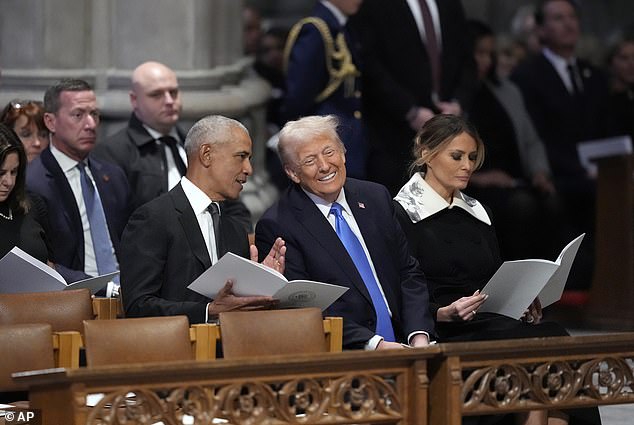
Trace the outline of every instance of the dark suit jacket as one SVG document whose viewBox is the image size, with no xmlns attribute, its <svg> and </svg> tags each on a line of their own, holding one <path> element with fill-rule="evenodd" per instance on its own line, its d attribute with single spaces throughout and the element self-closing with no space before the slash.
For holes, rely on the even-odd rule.
<svg viewBox="0 0 634 425">
<path fill-rule="evenodd" d="M 211 261 L 195 214 L 180 184 L 173 189 L 139 208 L 132 215 L 122 237 L 121 288 L 126 317 L 176 315 L 187 314 L 191 323 L 201 323 L 205 321 L 206 305 L 209 299 L 187 288 L 190 283 L 211 266 Z M 248 243 L 247 234 L 237 219 L 222 209 L 221 230 L 226 250 L 248 258 Z"/>
<path fill-rule="evenodd" d="M 48 147 L 27 168 L 27 187 L 41 197 L 46 204 L 50 229 L 49 238 L 56 267 L 68 282 L 76 281 L 88 277 L 84 272 L 84 243 L 83 230 L 79 210 L 71 188 L 61 168 Z M 101 199 L 114 249 L 120 262 L 120 238 L 130 213 L 130 192 L 128 183 L 123 172 L 118 166 L 95 159 L 90 155 L 89 160 L 90 168 Z"/>
<path fill-rule="evenodd" d="M 165 168 L 165 149 L 156 143 L 154 139 L 143 126 L 140 120 L 132 113 L 127 127 L 110 136 L 95 147 L 94 155 L 105 160 L 115 163 L 122 168 L 129 181 L 133 195 L 133 210 L 160 195 L 168 191 L 168 180 Z M 177 132 L 181 141 L 185 140 L 185 133 L 177 126 Z"/>
<path fill-rule="evenodd" d="M 608 133 L 607 128 L 608 89 L 605 77 L 600 70 L 580 58 L 577 62 L 583 84 L 583 94 L 575 97 L 569 93 L 559 75 L 548 59 L 541 54 L 520 65 L 512 75 L 512 80 L 520 87 L 527 109 L 546 148 L 555 178 L 584 179 L 586 174 L 579 161 L 575 144 L 580 141 L 606 137 Z"/>
<path fill-rule="evenodd" d="M 415 106 L 435 109 L 431 98 L 432 88 L 431 69 L 426 49 L 413 16 L 406 0 L 364 0 L 359 12 L 351 18 L 351 24 L 358 29 L 361 38 L 363 57 L 363 94 L 364 116 L 368 127 L 371 152 L 369 174 L 370 178 L 387 185 L 393 195 L 406 180 L 406 166 L 411 160 L 410 152 L 415 132 L 410 128 L 406 118 L 408 111 Z M 467 93 L 460 89 L 467 55 L 464 42 L 464 30 L 465 16 L 460 0 L 437 0 L 442 36 L 442 50 L 441 99 L 467 101 Z"/>
<path fill-rule="evenodd" d="M 365 128 L 361 118 L 361 77 L 354 78 L 354 91 L 346 94 L 343 83 L 326 99 L 318 103 L 314 100 L 327 86 L 330 77 L 327 69 L 323 39 L 321 34 L 313 24 L 305 24 L 302 29 L 291 51 L 288 62 L 286 81 L 286 92 L 282 105 L 282 116 L 285 121 L 298 119 L 303 116 L 334 114 L 340 119 L 339 134 L 346 147 L 347 169 L 350 176 L 361 178 L 365 177 L 367 152 Z M 343 29 L 331 11 L 318 1 L 311 16 L 321 18 L 327 25 L 334 40 Z M 361 70 L 359 47 L 348 30 L 346 41 L 356 68 Z"/>
<path fill-rule="evenodd" d="M 263 215 L 256 227 L 256 243 L 261 257 L 266 256 L 278 235 L 284 239 L 287 247 L 285 276 L 289 279 L 310 279 L 344 286 L 351 288 L 325 312 L 330 315 L 344 317 L 344 330 L 343 343 L 346 348 L 360 348 L 375 335 L 376 315 L 369 293 L 349 255 L 330 224 L 299 186 L 293 183 L 281 196 L 280 200 Z M 409 255 L 407 241 L 396 218 L 389 193 L 382 185 L 348 178 L 344 188 L 346 197 L 361 231 L 392 314 L 392 321 L 397 339 L 403 342 L 412 331 L 421 330 L 434 335 L 434 325 L 429 309 L 426 281 L 415 259 Z"/>
</svg>

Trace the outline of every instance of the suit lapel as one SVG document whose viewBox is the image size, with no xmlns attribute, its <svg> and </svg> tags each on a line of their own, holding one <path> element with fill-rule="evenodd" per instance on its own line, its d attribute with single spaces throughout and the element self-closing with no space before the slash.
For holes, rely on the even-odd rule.
<svg viewBox="0 0 634 425">
<path fill-rule="evenodd" d="M 371 299 L 366 287 L 350 256 L 332 227 L 316 206 L 301 189 L 298 185 L 293 185 L 290 195 L 290 203 L 299 222 L 313 238 L 332 259 L 332 263 L 338 266 L 348 277 L 350 281 L 363 295 L 371 304 Z"/>
<path fill-rule="evenodd" d="M 57 202 L 62 208 L 64 215 L 73 231 L 74 234 L 81 235 L 81 256 L 83 265 L 83 229 L 77 201 L 75 197 L 64 173 L 57 161 L 52 154 L 49 147 L 42 152 L 41 157 L 42 162 L 48 174 L 51 194 L 59 194 L 60 198 Z"/>
<path fill-rule="evenodd" d="M 211 266 L 211 260 L 195 214 L 184 192 L 180 183 L 168 193 L 171 197 L 180 223 L 184 234 L 193 253 L 198 260 L 203 264 L 206 270 Z"/>
</svg>

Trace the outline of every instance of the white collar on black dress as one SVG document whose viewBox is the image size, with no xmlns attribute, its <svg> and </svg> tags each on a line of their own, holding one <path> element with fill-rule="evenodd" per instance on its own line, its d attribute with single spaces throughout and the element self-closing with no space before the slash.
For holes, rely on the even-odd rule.
<svg viewBox="0 0 634 425">
<path fill-rule="evenodd" d="M 425 181 L 420 173 L 416 173 L 410 179 L 400 190 L 395 199 L 398 203 L 402 205 L 412 222 L 416 223 L 441 211 L 447 208 L 451 209 L 455 207 L 461 208 L 477 219 L 488 225 L 491 225 L 491 221 L 484 207 L 475 199 L 470 197 L 459 191 L 454 194 L 451 204 L 443 198 Z"/>
</svg>

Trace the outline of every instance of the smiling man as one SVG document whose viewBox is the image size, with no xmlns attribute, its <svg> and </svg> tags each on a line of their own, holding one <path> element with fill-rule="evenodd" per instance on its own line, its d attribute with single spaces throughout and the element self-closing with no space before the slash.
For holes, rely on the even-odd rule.
<svg viewBox="0 0 634 425">
<path fill-rule="evenodd" d="M 131 217 L 122 237 L 121 288 L 126 317 L 173 315 L 186 314 L 191 323 L 203 323 L 223 311 L 266 308 L 275 303 L 271 297 L 237 297 L 231 293 L 231 283 L 227 283 L 216 299 L 210 300 L 186 287 L 227 252 L 256 260 L 258 256 L 255 246 L 249 247 L 247 232 L 231 209 L 223 209 L 223 201 L 237 198 L 252 171 L 250 160 L 252 145 L 247 129 L 240 122 L 221 116 L 208 116 L 195 123 L 187 135 L 184 146 L 187 153 L 188 164 L 187 173 L 173 189 L 137 209 Z M 283 272 L 285 248 L 283 240 L 279 239 L 272 244 L 263 263 Z"/>
<path fill-rule="evenodd" d="M 47 89 L 44 99 L 44 122 L 50 132 L 51 144 L 27 168 L 27 187 L 42 197 L 46 202 L 50 227 L 49 237 L 56 267 L 68 282 L 115 271 L 118 267 L 115 254 L 119 254 L 119 241 L 130 212 L 128 183 L 120 167 L 93 158 L 91 154 L 96 142 L 96 132 L 100 119 L 96 96 L 90 85 L 82 80 L 64 79 Z"/>
<path fill-rule="evenodd" d="M 344 317 L 344 348 L 384 349 L 401 348 L 403 342 L 415 346 L 426 346 L 434 332 L 434 326 L 429 310 L 425 278 L 419 270 L 417 261 L 409 255 L 406 239 L 396 219 L 390 196 L 386 188 L 380 185 L 346 177 L 345 148 L 337 134 L 338 118 L 330 115 L 307 117 L 287 123 L 281 131 L 278 149 L 286 174 L 293 183 L 281 196 L 279 201 L 266 212 L 256 226 L 256 244 L 262 253 L 274 246 L 279 234 L 288 246 L 285 275 L 289 280 L 298 279 L 316 280 L 348 287 L 348 291 L 327 310 L 325 314 Z"/>
</svg>

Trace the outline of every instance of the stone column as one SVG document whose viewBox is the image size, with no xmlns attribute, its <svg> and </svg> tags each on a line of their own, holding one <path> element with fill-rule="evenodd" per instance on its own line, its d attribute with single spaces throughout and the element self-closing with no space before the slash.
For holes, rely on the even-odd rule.
<svg viewBox="0 0 634 425">
<path fill-rule="evenodd" d="M 95 87 L 103 118 L 100 130 L 100 139 L 126 124 L 131 110 L 128 95 L 131 70 L 146 60 L 155 60 L 166 64 L 177 72 L 184 103 L 182 119 L 186 127 L 206 114 L 222 114 L 240 120 L 249 128 L 253 141 L 253 161 L 254 173 L 241 196 L 256 218 L 274 201 L 276 194 L 265 170 L 265 103 L 269 96 L 269 86 L 251 71 L 251 59 L 242 55 L 241 0 L 0 0 L 0 106 L 14 98 L 27 99 L 42 99 L 45 88 L 62 77 L 75 77 L 85 79 Z"/>
</svg>

